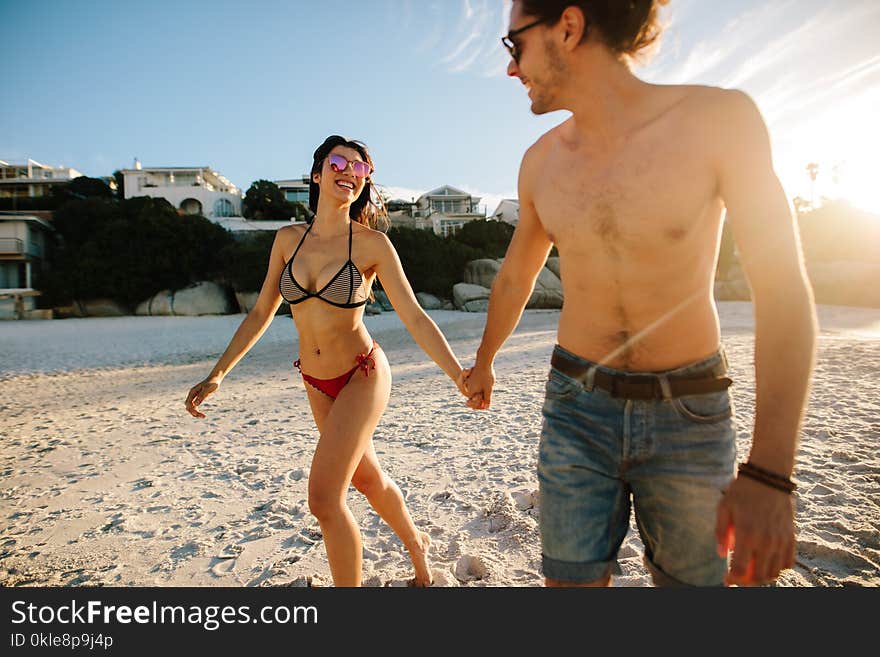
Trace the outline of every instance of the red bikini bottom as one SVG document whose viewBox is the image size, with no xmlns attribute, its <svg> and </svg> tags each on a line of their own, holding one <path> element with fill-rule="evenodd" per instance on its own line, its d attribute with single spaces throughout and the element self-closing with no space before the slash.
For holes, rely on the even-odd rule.
<svg viewBox="0 0 880 657">
<path fill-rule="evenodd" d="M 300 372 L 304 381 L 333 399 L 335 399 L 341 391 L 347 384 L 358 369 L 362 369 L 365 376 L 369 376 L 369 371 L 375 368 L 375 362 L 372 356 L 375 349 L 379 346 L 377 342 L 373 341 L 371 350 L 366 354 L 358 354 L 356 358 L 357 365 L 345 373 L 337 377 L 330 379 L 321 379 L 307 375 L 302 371 L 299 358 L 293 364 Z"/>
</svg>

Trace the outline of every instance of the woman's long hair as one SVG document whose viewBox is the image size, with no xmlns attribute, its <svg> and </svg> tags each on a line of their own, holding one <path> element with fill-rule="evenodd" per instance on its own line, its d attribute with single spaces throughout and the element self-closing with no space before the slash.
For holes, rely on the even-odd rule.
<svg viewBox="0 0 880 657">
<path fill-rule="evenodd" d="M 340 145 L 356 150 L 370 167 L 372 173 L 374 166 L 366 145 L 359 141 L 350 139 L 337 135 L 331 135 L 316 149 L 314 153 L 309 185 L 309 208 L 313 214 L 317 212 L 320 191 L 319 184 L 314 182 L 313 178 L 315 173 L 320 173 L 325 159 L 333 148 Z M 370 174 L 364 180 L 364 187 L 360 195 L 350 206 L 349 215 L 350 219 L 371 228 L 385 230 L 389 224 L 384 204 L 376 203 L 378 193 L 373 184 Z"/>
</svg>

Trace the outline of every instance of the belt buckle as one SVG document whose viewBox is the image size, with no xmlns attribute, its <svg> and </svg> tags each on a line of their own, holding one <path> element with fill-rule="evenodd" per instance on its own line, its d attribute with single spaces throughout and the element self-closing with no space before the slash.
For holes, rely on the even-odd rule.
<svg viewBox="0 0 880 657">
<path fill-rule="evenodd" d="M 615 377 L 612 381 L 612 389 L 611 393 L 613 397 L 632 399 L 655 399 L 658 381 L 657 377 L 648 375 L 627 375 L 623 377 Z"/>
</svg>

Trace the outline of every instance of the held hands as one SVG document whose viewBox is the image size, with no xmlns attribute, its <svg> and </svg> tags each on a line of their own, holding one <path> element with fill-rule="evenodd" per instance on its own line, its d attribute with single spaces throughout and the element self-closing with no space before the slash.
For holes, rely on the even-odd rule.
<svg viewBox="0 0 880 657">
<path fill-rule="evenodd" d="M 775 580 L 782 570 L 793 567 L 796 547 L 795 540 L 793 500 L 788 493 L 774 489 L 759 482 L 741 476 L 733 481 L 719 504 L 716 527 L 716 539 L 719 556 L 726 557 L 731 549 L 733 553 L 725 584 L 745 586 L 765 584 Z"/>
<path fill-rule="evenodd" d="M 218 389 L 222 379 L 215 377 L 209 377 L 191 388 L 186 398 L 185 405 L 187 410 L 193 417 L 200 418 L 207 417 L 201 412 L 197 408 L 204 400 Z"/>
<path fill-rule="evenodd" d="M 487 367 L 476 365 L 472 368 L 467 368 L 464 370 L 466 383 L 468 391 L 468 400 L 466 403 L 467 407 L 477 410 L 484 410 L 489 408 L 491 403 L 491 396 L 495 381 L 494 367 L 491 364 Z"/>
<path fill-rule="evenodd" d="M 470 369 L 462 368 L 459 373 L 455 380 L 455 383 L 459 391 L 463 395 L 468 398 L 470 395 L 468 388 L 467 380 L 467 376 Z"/>
</svg>

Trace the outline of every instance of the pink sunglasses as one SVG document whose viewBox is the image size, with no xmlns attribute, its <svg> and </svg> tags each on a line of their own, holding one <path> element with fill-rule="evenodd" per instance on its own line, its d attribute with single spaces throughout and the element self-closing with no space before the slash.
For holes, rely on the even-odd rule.
<svg viewBox="0 0 880 657">
<path fill-rule="evenodd" d="M 358 160 L 350 161 L 338 154 L 331 154 L 328 156 L 331 169 L 335 172 L 344 172 L 350 163 L 353 174 L 359 178 L 366 178 L 371 172 L 368 163 Z"/>
</svg>

